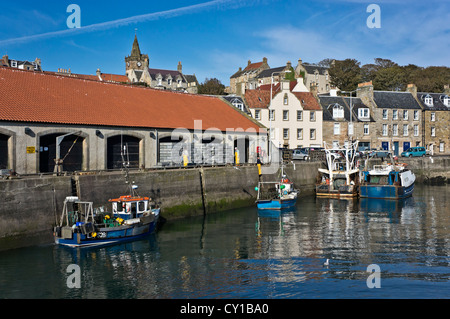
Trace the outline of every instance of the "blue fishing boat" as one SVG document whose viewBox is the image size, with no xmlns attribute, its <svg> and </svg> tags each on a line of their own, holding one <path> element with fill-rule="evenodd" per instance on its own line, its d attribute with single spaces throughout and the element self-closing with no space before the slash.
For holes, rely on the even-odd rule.
<svg viewBox="0 0 450 319">
<path fill-rule="evenodd" d="M 66 197 L 59 225 L 54 228 L 55 244 L 76 248 L 110 245 L 127 241 L 138 239 L 150 234 L 155 230 L 158 220 L 160 212 L 160 208 L 152 208 L 150 204 L 150 198 L 129 195 L 110 200 L 112 203 L 112 214 L 101 210 L 94 211 L 92 202 L 84 202 L 79 200 L 78 197 Z"/>
<path fill-rule="evenodd" d="M 284 173 L 283 166 L 281 172 L 281 177 L 279 181 L 271 182 L 259 182 L 256 190 L 258 191 L 256 203 L 259 210 L 280 210 L 289 208 L 295 206 L 298 198 L 299 191 L 294 188 L 294 184 Z"/>
<path fill-rule="evenodd" d="M 367 170 L 362 172 L 359 194 L 361 198 L 369 198 L 392 199 L 396 200 L 412 196 L 414 188 L 415 179 L 415 174 L 407 168 L 407 164 L 387 164 L 383 165 L 375 165 L 372 170 Z"/>
</svg>

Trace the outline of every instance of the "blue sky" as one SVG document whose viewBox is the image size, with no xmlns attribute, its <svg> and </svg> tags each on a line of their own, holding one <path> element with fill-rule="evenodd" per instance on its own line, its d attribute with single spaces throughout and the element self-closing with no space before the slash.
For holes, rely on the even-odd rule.
<svg viewBox="0 0 450 319">
<path fill-rule="evenodd" d="M 0 55 L 8 54 L 12 58 L 20 60 L 33 60 L 37 57 L 41 58 L 44 70 L 55 71 L 59 68 L 71 69 L 73 73 L 94 74 L 98 67 L 105 73 L 125 74 L 124 57 L 130 54 L 136 27 L 142 53 L 150 55 L 150 68 L 175 69 L 180 60 L 183 65 L 183 73 L 196 74 L 199 81 L 214 77 L 229 85 L 229 77 L 250 60 L 257 62 L 266 56 L 271 67 L 284 66 L 288 60 L 295 66 L 299 58 L 306 62 L 316 63 L 325 58 L 345 59 L 354 58 L 363 64 L 370 63 L 377 57 L 390 59 L 402 65 L 415 64 L 420 66 L 441 65 L 450 66 L 450 2 L 446 0 L 409 1 L 391 0 L 304 0 L 240 0 L 234 1 L 224 0 L 124 1 L 112 0 L 88 1 L 82 0 L 56 1 L 22 1 L 8 2 L 1 0 L 2 4 L 0 15 Z M 68 29 L 66 21 L 70 14 L 65 11 L 70 4 L 77 4 L 81 9 L 81 29 Z M 371 13 L 365 12 L 370 3 L 379 4 L 381 12 L 381 28 L 368 29 L 366 21 Z"/>
</svg>

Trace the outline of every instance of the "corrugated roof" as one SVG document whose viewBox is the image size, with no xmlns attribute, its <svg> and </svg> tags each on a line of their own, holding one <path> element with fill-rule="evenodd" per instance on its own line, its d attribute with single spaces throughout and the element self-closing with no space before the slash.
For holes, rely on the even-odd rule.
<svg viewBox="0 0 450 319">
<path fill-rule="evenodd" d="M 147 88 L 79 79 L 36 72 L 0 67 L 0 120 L 7 121 L 70 124 L 105 126 L 164 128 L 179 128 L 194 129 L 194 120 L 202 120 L 202 129 L 215 128 L 225 132 L 228 128 L 250 128 L 259 129 L 258 125 L 218 98 L 180 93 L 169 92 Z"/>
</svg>

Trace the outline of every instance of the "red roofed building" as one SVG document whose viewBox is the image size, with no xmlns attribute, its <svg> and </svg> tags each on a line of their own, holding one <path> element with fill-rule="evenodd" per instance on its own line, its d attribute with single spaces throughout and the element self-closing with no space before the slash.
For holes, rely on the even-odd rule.
<svg viewBox="0 0 450 319">
<path fill-rule="evenodd" d="M 44 172 L 53 172 L 56 155 L 56 137 L 68 134 L 60 146 L 60 159 L 65 157 L 63 169 L 69 171 L 101 170 L 119 168 L 122 162 L 120 154 L 124 146 L 128 147 L 131 166 L 137 168 L 168 164 L 177 164 L 172 153 L 168 153 L 183 138 L 186 143 L 178 155 L 183 151 L 188 153 L 191 163 L 198 163 L 212 160 L 203 153 L 196 157 L 196 140 L 202 150 L 213 140 L 209 135 L 223 135 L 227 133 L 227 138 L 219 141 L 216 137 L 214 147 L 217 155 L 216 162 L 232 159 L 234 147 L 240 147 L 242 162 L 257 160 L 252 150 L 256 150 L 257 137 L 262 125 L 246 116 L 219 98 L 164 91 L 147 88 L 51 74 L 0 67 L 0 155 L 0 169 L 12 169 L 22 174 Z M 175 141 L 171 139 L 175 128 L 188 136 L 178 136 Z"/>
<path fill-rule="evenodd" d="M 270 100 L 271 85 L 263 85 L 254 90 L 247 90 L 245 94 L 245 98 L 253 117 L 272 131 L 271 138 L 277 148 L 287 144 L 287 148 L 308 147 L 322 147 L 323 142 L 322 129 L 322 108 L 313 94 L 307 90 L 302 78 L 290 82 L 286 81 L 273 85 L 272 90 L 272 105 Z M 271 117 L 269 120 L 269 108 Z"/>
<path fill-rule="evenodd" d="M 247 67 L 243 71 L 241 66 L 238 71 L 230 77 L 230 84 L 229 93 L 234 94 L 243 95 L 248 88 L 247 84 L 257 77 L 261 72 L 270 68 L 267 62 L 267 58 L 264 57 L 262 62 L 252 63 L 249 59 Z"/>
</svg>

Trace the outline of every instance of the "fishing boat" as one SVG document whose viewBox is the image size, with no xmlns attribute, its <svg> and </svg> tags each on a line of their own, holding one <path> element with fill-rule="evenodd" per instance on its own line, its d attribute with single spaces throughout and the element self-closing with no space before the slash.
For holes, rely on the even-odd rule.
<svg viewBox="0 0 450 319">
<path fill-rule="evenodd" d="M 414 188 L 415 179 L 415 174 L 407 168 L 407 164 L 401 163 L 392 164 L 388 163 L 389 164 L 378 165 L 374 165 L 373 169 L 364 171 L 362 172 L 360 184 L 360 197 L 363 198 L 398 199 L 406 198 L 412 196 Z"/>
<path fill-rule="evenodd" d="M 65 199 L 59 225 L 54 228 L 55 243 L 61 245 L 72 247 L 87 247 L 108 245 L 141 238 L 151 233 L 155 230 L 160 212 L 160 208 L 152 208 L 150 198 L 127 195 L 115 199 L 111 199 L 112 207 L 112 212 L 111 214 L 101 209 L 93 210 L 93 202 L 80 201 L 78 197 L 69 196 Z"/>
<path fill-rule="evenodd" d="M 271 182 L 259 182 L 256 190 L 258 191 L 256 203 L 257 203 L 257 208 L 261 210 L 281 210 L 296 206 L 299 191 L 294 188 L 294 183 L 286 176 L 284 172 L 284 168 L 282 165 L 281 170 L 281 177 L 279 180 Z"/>
<path fill-rule="evenodd" d="M 358 196 L 359 176 L 359 169 L 356 162 L 356 158 L 358 143 L 357 141 L 353 143 L 349 143 L 349 147 L 335 147 L 329 148 L 325 142 L 324 144 L 324 148 L 326 155 L 326 161 L 327 169 L 319 168 L 319 177 L 318 182 L 316 185 L 316 197 L 341 198 L 354 198 Z"/>
<path fill-rule="evenodd" d="M 160 207 L 152 207 L 151 201 L 150 197 L 140 196 L 137 193 L 138 186 L 130 182 L 129 177 L 129 161 L 126 157 L 128 147 L 126 145 L 121 150 L 123 170 L 125 174 L 125 181 L 129 188 L 129 195 L 125 195 L 108 201 L 112 204 L 112 212 L 108 213 L 105 209 L 101 208 L 93 209 L 93 202 L 81 201 L 75 196 L 70 196 L 65 199 L 59 224 L 54 229 L 54 236 L 56 244 L 77 248 L 110 245 L 141 238 L 150 234 L 156 229 L 160 213 Z"/>
</svg>

